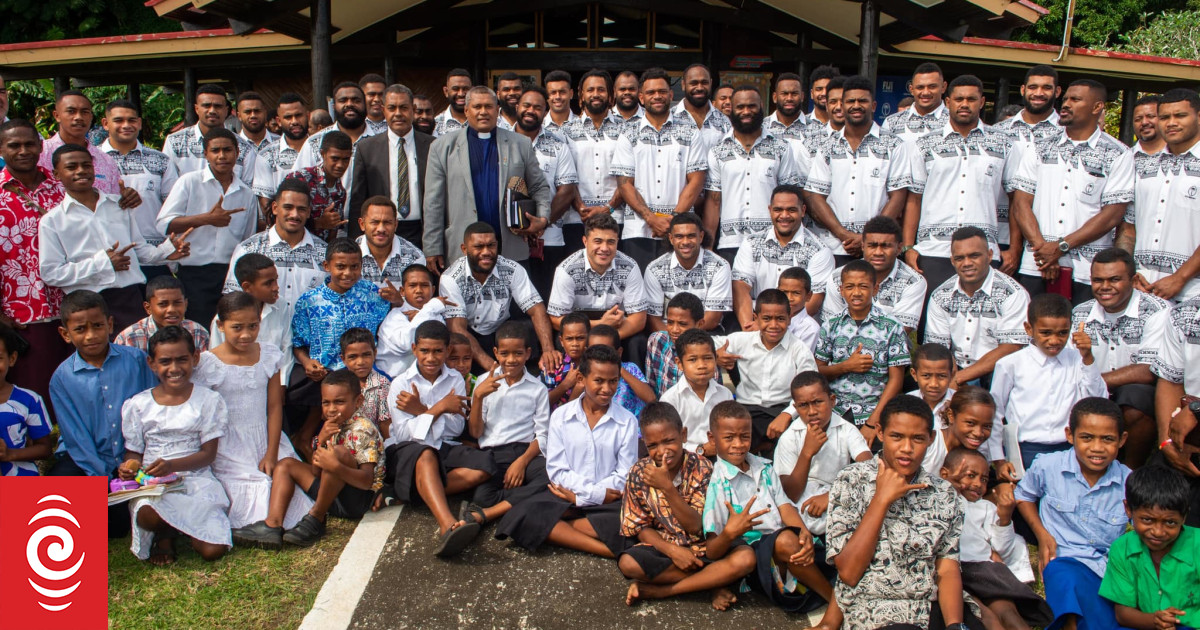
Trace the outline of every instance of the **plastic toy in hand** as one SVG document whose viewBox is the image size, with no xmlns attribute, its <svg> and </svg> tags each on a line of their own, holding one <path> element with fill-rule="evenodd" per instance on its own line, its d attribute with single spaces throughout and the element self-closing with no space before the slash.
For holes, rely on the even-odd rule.
<svg viewBox="0 0 1200 630">
<path fill-rule="evenodd" d="M 171 473 L 165 476 L 159 477 L 154 477 L 149 475 L 143 470 L 139 470 L 134 480 L 140 485 L 145 486 L 164 485 L 172 483 L 180 479 L 176 473 Z"/>
<path fill-rule="evenodd" d="M 135 490 L 140 487 L 137 481 L 131 480 L 127 481 L 119 479 L 110 480 L 110 493 L 114 493 L 129 490 Z"/>
</svg>

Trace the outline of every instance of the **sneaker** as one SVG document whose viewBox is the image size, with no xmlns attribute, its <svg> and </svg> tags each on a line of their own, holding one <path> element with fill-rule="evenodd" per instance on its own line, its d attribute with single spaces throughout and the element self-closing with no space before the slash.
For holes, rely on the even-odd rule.
<svg viewBox="0 0 1200 630">
<path fill-rule="evenodd" d="M 311 546 L 317 542 L 325 535 L 326 527 L 324 523 L 318 520 L 310 514 L 306 514 L 300 522 L 294 527 L 282 533 L 282 541 L 296 546 L 307 547 Z"/>
<path fill-rule="evenodd" d="M 267 549 L 279 549 L 282 545 L 284 531 L 282 527 L 271 527 L 264 521 L 259 521 L 250 525 L 232 530 L 232 536 L 234 541 L 239 544 Z"/>
</svg>

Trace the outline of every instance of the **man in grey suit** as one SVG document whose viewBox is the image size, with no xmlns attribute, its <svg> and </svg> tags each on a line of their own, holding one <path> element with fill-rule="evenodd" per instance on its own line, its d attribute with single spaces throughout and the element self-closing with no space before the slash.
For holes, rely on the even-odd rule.
<svg viewBox="0 0 1200 630">
<path fill-rule="evenodd" d="M 530 254 L 529 241 L 539 238 L 547 226 L 550 213 L 551 194 L 529 139 L 511 131 L 497 128 L 499 109 L 496 94 L 488 88 L 476 86 L 468 92 L 466 105 L 467 127 L 437 138 L 429 150 L 425 190 L 423 250 L 429 267 L 439 272 L 462 255 L 457 247 L 447 247 L 446 243 L 461 243 L 466 227 L 478 221 L 489 223 L 501 237 L 501 254 L 528 267 Z M 536 216 L 527 212 L 529 227 L 520 230 L 510 229 L 505 220 L 504 202 L 506 189 L 511 177 L 523 177 L 530 196 L 536 203 Z"/>
<path fill-rule="evenodd" d="M 414 114 L 412 91 L 404 85 L 395 84 L 385 89 L 384 115 L 388 131 L 362 140 L 357 147 L 354 159 L 352 191 L 347 215 L 349 236 L 354 239 L 363 233 L 358 223 L 364 200 L 376 196 L 385 196 L 397 205 L 397 235 L 412 243 L 419 245 L 423 239 L 422 202 L 429 150 L 434 140 L 432 136 L 414 130 L 412 122 Z M 401 177 L 405 180 L 402 187 L 397 184 Z M 398 158 L 402 155 L 406 158 L 402 163 Z"/>
</svg>

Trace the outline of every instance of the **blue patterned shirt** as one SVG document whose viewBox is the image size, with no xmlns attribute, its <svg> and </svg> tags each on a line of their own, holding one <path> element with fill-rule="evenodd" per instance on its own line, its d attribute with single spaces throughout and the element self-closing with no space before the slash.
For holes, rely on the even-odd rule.
<svg viewBox="0 0 1200 630">
<path fill-rule="evenodd" d="M 303 294 L 297 302 L 292 322 L 293 332 L 293 347 L 308 348 L 309 356 L 327 368 L 333 370 L 344 367 L 340 352 L 339 338 L 347 330 L 354 327 L 362 327 L 374 334 L 392 306 L 382 299 L 373 283 L 361 279 L 349 290 L 341 295 L 329 288 L 328 282 Z"/>
<path fill-rule="evenodd" d="M 8 449 L 17 449 L 30 447 L 32 441 L 48 436 L 51 431 L 50 420 L 41 397 L 32 391 L 14 385 L 7 401 L 0 403 L 0 439 Z M 14 462 L 0 462 L 0 476 L 35 476 L 39 474 L 36 462 L 30 461 L 16 461 Z"/>
<path fill-rule="evenodd" d="M 902 325 L 886 315 L 876 306 L 872 305 L 871 310 L 862 322 L 855 321 L 848 310 L 825 321 L 821 326 L 814 358 L 827 365 L 840 363 L 848 359 L 858 346 L 862 344 L 862 352 L 871 356 L 874 362 L 866 373 L 847 373 L 833 380 L 830 384 L 836 396 L 835 413 L 851 412 L 857 425 L 865 423 L 876 408 L 887 384 L 889 368 L 908 365 L 910 361 L 908 338 Z"/>
<path fill-rule="evenodd" d="M 622 378 L 619 384 L 618 389 L 612 401 L 621 406 L 637 417 L 646 404 L 633 391 L 629 386 L 626 381 Z M 636 379 L 647 384 L 647 379 L 638 366 L 631 362 L 622 362 L 622 368 L 627 371 Z"/>
</svg>

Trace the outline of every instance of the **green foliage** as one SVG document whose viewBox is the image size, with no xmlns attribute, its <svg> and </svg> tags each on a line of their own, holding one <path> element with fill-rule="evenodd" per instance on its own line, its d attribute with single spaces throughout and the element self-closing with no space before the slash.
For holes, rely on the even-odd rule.
<svg viewBox="0 0 1200 630">
<path fill-rule="evenodd" d="M 8 16 L 0 22 L 0 43 L 12 43 L 142 33 L 177 31 L 181 29 L 180 22 L 159 18 L 152 8 L 145 7 L 142 0 L 107 0 L 100 2 L 85 0 L 0 0 L 0 15 Z"/>
<path fill-rule="evenodd" d="M 56 133 L 57 125 L 53 117 L 54 97 L 53 82 L 48 79 L 28 81 L 14 81 L 8 84 L 10 99 L 10 117 L 27 119 L 34 123 L 43 136 L 48 137 Z M 183 119 L 183 95 L 178 93 L 168 93 L 162 86 L 143 85 L 142 110 L 143 125 L 141 142 L 153 148 L 160 148 L 171 127 Z M 81 88 L 93 103 L 93 112 L 97 126 L 103 117 L 105 105 L 112 100 L 126 97 L 126 86 L 102 86 Z"/>
<path fill-rule="evenodd" d="M 1076 0 L 1074 14 L 1075 18 L 1071 42 L 1073 46 L 1104 48 L 1116 44 L 1121 33 L 1127 33 L 1142 26 L 1147 16 L 1160 14 L 1169 11 L 1178 11 L 1188 8 L 1189 0 Z M 1061 44 L 1065 17 L 1069 0 L 1039 0 L 1039 4 L 1048 9 L 1049 13 L 1041 17 L 1037 23 L 1016 35 L 1015 39 L 1051 44 Z"/>
<path fill-rule="evenodd" d="M 1200 59 L 1200 10 L 1193 9 L 1188 11 L 1173 11 L 1164 13 L 1144 24 L 1131 32 L 1120 36 L 1121 43 L 1114 48 L 1124 52 L 1189 59 Z"/>
</svg>

